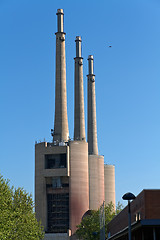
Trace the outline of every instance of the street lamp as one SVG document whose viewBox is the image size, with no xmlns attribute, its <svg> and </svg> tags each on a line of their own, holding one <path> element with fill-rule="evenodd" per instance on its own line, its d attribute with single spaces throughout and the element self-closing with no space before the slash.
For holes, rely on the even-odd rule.
<svg viewBox="0 0 160 240">
<path fill-rule="evenodd" d="M 132 200 L 136 198 L 135 195 L 129 192 L 125 194 L 124 194 L 122 198 L 124 200 L 128 200 L 128 232 L 129 240 L 131 240 L 131 217 L 130 204 L 130 200 Z"/>
</svg>

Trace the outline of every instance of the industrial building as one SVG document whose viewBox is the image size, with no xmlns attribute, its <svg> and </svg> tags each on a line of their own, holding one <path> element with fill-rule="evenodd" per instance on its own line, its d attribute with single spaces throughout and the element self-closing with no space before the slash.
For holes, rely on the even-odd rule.
<svg viewBox="0 0 160 240">
<path fill-rule="evenodd" d="M 35 144 L 35 209 L 37 219 L 41 221 L 45 231 L 45 239 L 54 239 L 65 240 L 73 237 L 76 231 L 76 227 L 81 221 L 83 215 L 90 209 L 98 209 L 103 202 L 109 203 L 111 200 L 115 205 L 115 169 L 113 165 L 104 164 L 104 156 L 99 155 L 98 151 L 97 136 L 96 111 L 95 84 L 95 77 L 93 69 L 93 55 L 89 55 L 88 60 L 88 73 L 87 77 L 88 81 L 88 118 L 87 131 L 88 135 L 86 141 L 85 128 L 84 97 L 83 84 L 83 58 L 81 52 L 81 47 L 82 41 L 80 35 L 75 38 L 76 51 L 75 62 L 74 97 L 74 140 L 71 140 L 69 134 L 67 110 L 66 78 L 65 45 L 64 18 L 63 9 L 57 9 L 57 19 L 56 46 L 56 74 L 55 97 L 55 106 L 54 129 L 52 130 L 53 142 L 43 142 Z"/>
</svg>

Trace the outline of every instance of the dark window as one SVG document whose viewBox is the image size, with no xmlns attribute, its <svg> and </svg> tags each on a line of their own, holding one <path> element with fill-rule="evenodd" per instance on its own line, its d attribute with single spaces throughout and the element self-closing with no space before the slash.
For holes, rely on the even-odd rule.
<svg viewBox="0 0 160 240">
<path fill-rule="evenodd" d="M 52 180 L 52 188 L 61 188 L 62 186 L 61 182 L 61 178 L 59 177 L 53 177 Z"/>
<path fill-rule="evenodd" d="M 48 154 L 50 155 L 45 155 L 45 168 L 48 169 L 64 168 L 66 168 L 66 154 Z"/>
<path fill-rule="evenodd" d="M 156 227 L 156 238 L 159 239 L 160 239 L 160 228 L 158 227 Z"/>
<path fill-rule="evenodd" d="M 148 228 L 144 228 L 144 239 L 147 240 L 152 240 L 153 238 L 153 228 L 151 227 L 146 227 Z"/>
<path fill-rule="evenodd" d="M 58 188 L 62 188 L 60 189 L 65 188 L 65 189 L 69 188 L 69 179 L 70 178 L 66 177 L 62 176 L 64 177 L 54 177 L 46 178 L 46 188 L 50 190 Z"/>
<path fill-rule="evenodd" d="M 48 220 L 48 232 L 53 233 L 66 233 L 69 228 L 69 193 L 66 193 L 62 194 L 47 194 Z"/>
</svg>

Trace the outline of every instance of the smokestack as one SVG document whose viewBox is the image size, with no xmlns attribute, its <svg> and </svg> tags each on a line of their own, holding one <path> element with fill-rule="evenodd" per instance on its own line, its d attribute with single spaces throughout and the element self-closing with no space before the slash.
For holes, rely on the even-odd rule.
<svg viewBox="0 0 160 240">
<path fill-rule="evenodd" d="M 98 155 L 97 137 L 97 132 L 96 115 L 96 107 L 95 90 L 95 76 L 93 72 L 93 55 L 89 55 L 88 58 L 88 62 L 89 74 L 87 75 L 88 79 L 88 149 L 89 155 Z"/>
<path fill-rule="evenodd" d="M 64 17 L 63 9 L 58 9 L 56 14 L 57 14 L 58 31 L 59 32 L 55 33 L 56 37 L 56 77 L 55 98 L 55 117 L 54 124 L 53 141 L 60 141 L 58 142 L 64 141 L 68 141 L 69 134 L 68 127 L 67 107 L 67 103 L 66 82 L 66 72 L 65 51 L 65 34 L 63 28 L 63 15 Z"/>
<path fill-rule="evenodd" d="M 83 81 L 83 59 L 81 56 L 81 37 L 79 36 L 77 36 L 75 41 L 76 43 L 76 57 L 74 58 L 75 62 L 75 95 L 74 99 L 75 103 L 74 112 L 74 140 L 84 140 L 85 142 L 85 128 L 84 109 L 84 100 Z"/>
</svg>

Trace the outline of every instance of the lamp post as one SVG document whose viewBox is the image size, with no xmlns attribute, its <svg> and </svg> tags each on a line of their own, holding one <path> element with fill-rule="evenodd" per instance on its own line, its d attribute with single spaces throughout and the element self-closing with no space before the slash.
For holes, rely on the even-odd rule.
<svg viewBox="0 0 160 240">
<path fill-rule="evenodd" d="M 105 203 L 103 200 L 103 203 L 100 207 L 100 216 L 99 214 L 100 220 L 100 240 L 105 240 Z"/>
<path fill-rule="evenodd" d="M 128 232 L 129 240 L 131 240 L 131 217 L 130 204 L 130 200 L 132 200 L 136 198 L 135 195 L 129 192 L 125 194 L 124 194 L 122 198 L 124 200 L 128 200 Z"/>
</svg>

